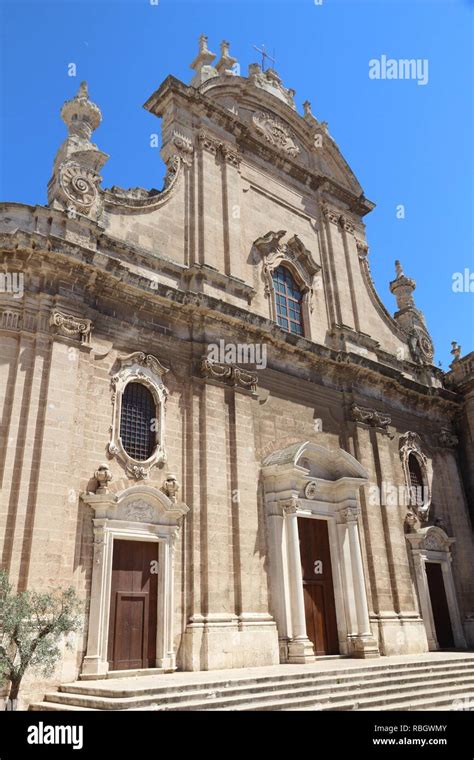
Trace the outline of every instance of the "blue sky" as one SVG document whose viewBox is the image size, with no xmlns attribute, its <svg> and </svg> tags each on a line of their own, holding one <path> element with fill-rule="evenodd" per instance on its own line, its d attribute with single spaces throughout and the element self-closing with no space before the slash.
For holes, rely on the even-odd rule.
<svg viewBox="0 0 474 760">
<path fill-rule="evenodd" d="M 154 6 L 147 0 L 63 0 L 59 2 L 2 0 L 2 48 L 0 67 L 2 144 L 6 147 L 0 167 L 0 197 L 4 200 L 44 204 L 54 155 L 67 131 L 58 114 L 63 101 L 74 95 L 81 80 L 88 80 L 91 98 L 103 109 L 103 123 L 94 136 L 99 147 L 111 156 L 103 171 L 104 185 L 161 187 L 163 168 L 158 150 L 150 149 L 150 133 L 159 132 L 159 122 L 141 106 L 169 73 L 189 83 L 199 34 L 207 33 L 211 50 L 218 53 L 221 39 L 228 39 L 245 76 L 248 64 L 259 59 L 252 46 L 264 43 L 269 51 L 276 50 L 276 68 L 286 85 L 295 89 L 299 111 L 304 100 L 310 100 L 316 117 L 329 123 L 330 132 L 376 208 L 366 219 L 372 272 L 381 298 L 392 313 L 396 307 L 387 285 L 394 276 L 394 259 L 401 259 L 405 272 L 417 280 L 416 303 L 424 312 L 437 350 L 436 357 L 446 370 L 450 362 L 450 341 L 456 339 L 466 353 L 473 348 L 474 292 L 452 292 L 453 272 L 474 271 L 473 228 L 473 14 L 473 0 L 324 0 L 320 6 L 312 0 L 251 0 L 209 2 L 161 0 Z M 368 75 L 370 59 L 382 57 L 428 59 L 429 82 L 423 86 L 412 80 L 371 80 Z M 68 63 L 76 63 L 77 78 L 68 76 Z M 397 205 L 405 206 L 405 219 L 397 219 Z"/>
</svg>

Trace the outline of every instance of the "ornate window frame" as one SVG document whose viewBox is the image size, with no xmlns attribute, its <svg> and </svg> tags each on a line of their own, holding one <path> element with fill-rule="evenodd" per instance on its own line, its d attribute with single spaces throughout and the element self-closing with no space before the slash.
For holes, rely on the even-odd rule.
<svg viewBox="0 0 474 760">
<path fill-rule="evenodd" d="M 113 411 L 110 440 L 108 444 L 108 453 L 123 465 L 128 476 L 137 479 L 144 479 L 148 477 L 152 468 L 165 463 L 167 458 L 165 443 L 165 409 L 168 391 L 163 382 L 163 375 L 168 371 L 155 356 L 141 352 L 135 352 L 126 356 L 118 358 L 119 371 L 111 378 Z M 124 449 L 120 435 L 120 429 L 123 391 L 130 382 L 142 383 L 152 393 L 156 407 L 156 415 L 158 422 L 156 433 L 156 444 L 152 455 L 146 460 L 135 460 Z"/>
<path fill-rule="evenodd" d="M 411 482 L 409 466 L 409 459 L 412 454 L 415 457 L 419 465 L 423 482 L 424 497 L 421 505 L 412 505 L 414 510 L 422 523 L 428 521 L 431 502 L 431 487 L 428 460 L 422 449 L 422 442 L 420 437 L 416 432 L 408 431 L 399 439 L 399 452 L 405 479 L 407 489 L 411 489 Z"/>
<path fill-rule="evenodd" d="M 269 299 L 270 317 L 277 324 L 277 314 L 275 292 L 272 274 L 280 266 L 285 266 L 290 271 L 302 293 L 302 307 L 303 337 L 311 339 L 311 321 L 310 316 L 314 308 L 314 292 L 315 288 L 314 281 L 321 268 L 314 260 L 311 253 L 296 235 L 283 244 L 279 241 L 286 235 L 285 229 L 277 232 L 271 231 L 254 242 L 254 246 L 262 258 L 262 274 L 265 296 Z"/>
</svg>

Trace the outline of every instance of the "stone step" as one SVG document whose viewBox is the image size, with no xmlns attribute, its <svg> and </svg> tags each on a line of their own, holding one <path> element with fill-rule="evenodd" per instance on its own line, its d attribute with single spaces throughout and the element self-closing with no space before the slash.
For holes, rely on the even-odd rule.
<svg viewBox="0 0 474 760">
<path fill-rule="evenodd" d="M 66 705 L 61 703 L 47 702 L 41 702 L 31 703 L 28 708 L 29 711 L 92 711 L 96 711 L 96 708 L 91 708 L 74 705 Z"/>
<path fill-rule="evenodd" d="M 107 697 L 114 699 L 149 695 L 166 696 L 174 694 L 179 695 L 189 692 L 228 690 L 234 688 L 252 689 L 259 688 L 264 684 L 284 685 L 310 682 L 319 685 L 352 682 L 354 678 L 366 679 L 367 681 L 396 676 L 435 675 L 450 674 L 454 666 L 457 672 L 474 670 L 474 657 L 466 660 L 449 660 L 431 664 L 404 663 L 402 667 L 388 665 L 381 667 L 361 667 L 317 672 L 313 671 L 274 676 L 270 675 L 255 677 L 239 677 L 201 682 L 182 682 L 171 684 L 164 676 L 162 685 L 137 684 L 132 679 L 128 688 L 114 688 L 103 681 L 97 682 L 93 685 L 81 682 L 77 683 L 65 684 L 59 687 L 59 692 Z"/>
<path fill-rule="evenodd" d="M 174 705 L 168 705 L 148 708 L 166 711 L 175 710 L 254 710 L 289 709 L 306 704 L 310 704 L 322 710 L 342 710 L 365 709 L 362 705 L 369 704 L 385 705 L 394 700 L 400 700 L 403 695 L 409 698 L 421 694 L 433 695 L 433 684 L 428 689 L 424 683 L 420 682 L 404 689 L 399 686 L 386 685 L 375 690 L 362 687 L 355 694 L 354 689 L 345 688 L 343 692 L 319 692 L 312 690 L 296 690 L 277 692 L 263 692 L 254 696 L 252 700 L 244 697 L 240 698 L 231 697 L 199 703 L 195 700 L 184 702 Z M 443 685 L 442 694 L 460 693 L 464 695 L 467 689 L 474 690 L 474 677 L 468 683 L 456 679 Z M 355 708 L 355 703 L 360 706 Z"/>
<path fill-rule="evenodd" d="M 111 670 L 106 675 L 106 679 L 114 679 L 128 677 L 135 677 L 154 676 L 174 672 L 174 671 L 161 668 L 151 668 L 147 669 L 127 670 Z M 97 681 L 97 675 L 86 674 L 82 674 L 78 677 L 80 681 Z"/>
<path fill-rule="evenodd" d="M 71 705 L 100 710 L 122 710 L 143 708 L 160 710 L 223 709 L 260 709 L 257 707 L 245 708 L 246 705 L 263 702 L 283 701 L 289 698 L 306 698 L 325 705 L 338 700 L 345 700 L 354 703 L 354 695 L 361 701 L 369 695 L 378 696 L 409 694 L 425 685 L 426 677 L 405 674 L 391 678 L 389 684 L 382 678 L 368 682 L 360 677 L 360 673 L 355 673 L 348 683 L 334 683 L 326 680 L 326 684 L 299 682 L 288 682 L 284 684 L 272 684 L 264 683 L 252 686 L 224 687 L 217 690 L 202 688 L 198 691 L 182 691 L 182 693 L 137 695 L 126 698 L 64 692 L 51 693 L 45 696 L 45 703 Z M 430 677 L 430 694 L 434 685 L 445 692 L 449 689 L 474 687 L 474 668 L 467 673 L 463 668 L 453 669 L 449 672 L 444 672 L 434 678 Z"/>
<path fill-rule="evenodd" d="M 199 688 L 191 689 L 183 687 L 177 691 L 172 689 L 168 691 L 148 689 L 147 693 L 139 692 L 129 692 L 123 696 L 122 691 L 116 692 L 107 691 L 100 693 L 81 690 L 81 692 L 62 689 L 58 694 L 50 694 L 45 697 L 49 701 L 73 703 L 75 699 L 96 697 L 104 700 L 104 706 L 109 702 L 117 705 L 120 701 L 141 699 L 144 704 L 158 701 L 162 704 L 189 699 L 195 699 L 208 700 L 211 693 L 220 696 L 237 696 L 243 694 L 247 697 L 259 692 L 263 689 L 276 691 L 285 688 L 299 689 L 303 688 L 320 692 L 325 687 L 331 691 L 344 689 L 348 687 L 352 689 L 385 687 L 387 679 L 379 674 L 374 678 L 366 678 L 358 672 L 354 672 L 350 678 L 336 679 L 326 676 L 322 678 L 315 673 L 311 679 L 300 680 L 292 679 L 282 682 L 268 680 L 250 684 L 229 684 L 221 681 L 218 688 L 211 688 L 209 684 L 199 684 Z M 461 680 L 467 675 L 474 674 L 474 665 L 469 668 L 452 666 L 436 673 L 436 679 L 441 682 L 455 677 Z M 393 674 L 390 680 L 392 684 L 411 686 L 419 680 L 421 675 L 426 678 L 427 673 L 409 673 Z"/>
<path fill-rule="evenodd" d="M 339 699 L 325 703 L 320 701 L 313 696 L 307 697 L 297 697 L 260 702 L 256 700 L 243 705 L 218 708 L 213 706 L 209 709 L 225 711 L 282 711 L 310 709 L 320 711 L 356 711 L 380 710 L 387 711 L 429 709 L 433 705 L 449 709 L 455 700 L 461 698 L 467 698 L 474 693 L 473 683 L 466 690 L 466 685 L 462 684 L 446 688 L 443 693 L 433 698 L 433 685 L 430 684 L 429 688 L 419 689 L 406 695 L 404 699 L 400 699 L 400 693 L 391 696 L 388 692 L 379 696 L 372 697 Z M 181 705 L 178 710 L 194 710 L 198 708 Z"/>
<path fill-rule="evenodd" d="M 450 706 L 455 698 L 464 698 L 474 690 L 474 656 L 451 657 L 447 654 L 444 658 L 421 661 L 417 659 L 400 662 L 383 662 L 347 665 L 339 662 L 337 667 L 327 667 L 320 670 L 303 666 L 299 669 L 292 667 L 288 673 L 279 669 L 260 670 L 231 673 L 196 675 L 177 674 L 168 678 L 163 674 L 154 678 L 138 675 L 106 681 L 82 681 L 60 686 L 58 691 L 46 694 L 44 700 L 30 706 L 30 710 L 159 710 L 163 711 L 210 710 L 284 710 L 421 709 L 424 704 L 444 704 Z"/>
</svg>

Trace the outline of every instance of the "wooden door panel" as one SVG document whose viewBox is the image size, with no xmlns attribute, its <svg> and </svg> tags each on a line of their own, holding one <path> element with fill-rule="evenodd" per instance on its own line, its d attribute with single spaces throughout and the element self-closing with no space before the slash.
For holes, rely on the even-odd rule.
<svg viewBox="0 0 474 760">
<path fill-rule="evenodd" d="M 315 654 L 319 655 L 330 654 L 337 654 L 339 650 L 330 551 L 327 521 L 307 518 L 298 518 L 298 525 L 300 541 L 300 551 L 302 567 L 303 585 L 307 634 L 314 646 Z"/>
<path fill-rule="evenodd" d="M 111 588 L 111 600 L 108 645 L 109 668 L 116 670 L 154 667 L 156 662 L 157 602 L 157 592 L 158 582 L 156 573 L 151 573 L 152 562 L 157 560 L 158 543 L 114 540 Z"/>
<path fill-rule="evenodd" d="M 147 652 L 148 626 L 148 594 L 117 592 L 116 605 L 115 630 L 113 660 L 115 669 L 137 669 L 147 667 L 147 657 L 143 654 Z"/>
<path fill-rule="evenodd" d="M 303 585 L 305 604 L 305 612 L 308 638 L 313 642 L 315 655 L 321 655 L 326 654 L 327 644 L 327 638 L 325 630 L 325 617 L 324 590 L 322 584 L 311 584 L 307 583 Z"/>
<path fill-rule="evenodd" d="M 433 615 L 437 640 L 440 648 L 450 648 L 454 647 L 454 641 L 450 617 L 442 571 L 441 564 L 434 562 L 426 562 L 426 571 Z"/>
</svg>

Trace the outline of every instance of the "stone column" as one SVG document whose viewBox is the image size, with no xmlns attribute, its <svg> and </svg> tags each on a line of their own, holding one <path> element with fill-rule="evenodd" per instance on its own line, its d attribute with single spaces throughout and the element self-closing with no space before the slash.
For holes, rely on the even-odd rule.
<svg viewBox="0 0 474 760">
<path fill-rule="evenodd" d="M 428 649 L 431 651 L 440 649 L 437 641 L 433 616 L 432 611 L 427 577 L 424 565 L 424 559 L 420 550 L 413 550 L 413 561 L 417 583 L 422 617 L 424 621 L 428 644 Z"/>
<path fill-rule="evenodd" d="M 189 670 L 206 670 L 233 667 L 233 649 L 238 628 L 238 616 L 234 613 L 235 605 L 232 566 L 231 495 L 228 488 L 227 435 L 228 425 L 224 386 L 209 382 L 203 385 L 199 411 L 198 443 L 200 455 L 197 463 L 199 488 L 192 510 L 199 513 L 199 534 L 194 533 L 194 563 L 199 562 L 200 588 L 200 597 L 193 600 L 194 611 L 189 620 L 184 637 L 184 667 Z"/>
<path fill-rule="evenodd" d="M 441 563 L 443 578 L 447 600 L 453 635 L 455 646 L 459 648 L 466 649 L 467 645 L 462 626 L 452 572 L 452 556 L 450 553 L 446 556 L 446 560 Z"/>
<path fill-rule="evenodd" d="M 364 523 L 364 532 L 371 589 L 373 612 L 382 618 L 387 615 L 391 617 L 396 616 L 390 581 L 390 570 L 387 556 L 384 524 L 381 513 L 380 499 L 372 500 L 372 489 L 376 486 L 380 488 L 381 484 L 378 479 L 373 447 L 369 427 L 356 423 L 354 439 L 357 459 L 369 474 L 370 481 L 362 496 L 364 509 L 363 517 Z"/>
<path fill-rule="evenodd" d="M 205 132 L 201 132 L 199 136 L 200 149 L 198 154 L 199 166 L 199 177 L 197 193 L 198 238 L 199 264 L 213 267 L 224 273 L 225 271 L 224 254 L 224 244 L 222 222 L 223 205 L 222 200 L 222 190 L 220 180 L 220 170 L 218 165 L 219 157 L 219 142 Z"/>
<path fill-rule="evenodd" d="M 339 521 L 337 524 L 337 528 L 341 566 L 341 575 L 342 579 L 347 632 L 349 637 L 356 636 L 358 631 L 357 614 L 355 604 L 355 597 L 353 591 L 353 576 L 351 560 L 351 549 L 347 522 L 343 521 L 339 514 Z"/>
<path fill-rule="evenodd" d="M 350 558 L 357 625 L 357 634 L 350 637 L 353 649 L 353 654 L 357 657 L 366 658 L 379 656 L 378 646 L 372 635 L 369 618 L 368 608 L 363 566 L 357 521 L 359 512 L 357 507 L 347 507 L 340 513 L 343 520 L 347 523 L 348 539 L 350 551 Z"/>
<path fill-rule="evenodd" d="M 167 625 L 165 632 L 165 644 L 161 666 L 167 669 L 174 669 L 176 666 L 176 656 L 174 650 L 174 617 L 175 613 L 174 598 L 174 557 L 178 535 L 178 531 L 177 530 L 162 544 L 164 563 L 166 570 L 166 599 L 167 611 L 165 618 Z"/>
<path fill-rule="evenodd" d="M 357 332 L 361 330 L 358 310 L 356 290 L 354 286 L 353 267 L 353 263 L 358 263 L 358 256 L 353 235 L 354 231 L 354 226 L 350 220 L 344 218 L 341 221 L 343 249 L 344 249 L 345 261 L 349 287 L 352 311 L 354 320 L 354 327 Z"/>
<path fill-rule="evenodd" d="M 240 243 L 241 203 L 241 194 L 239 164 L 240 160 L 238 154 L 234 152 L 227 146 L 222 147 L 222 175 L 224 242 L 225 274 L 244 280 L 242 273 Z"/>
<path fill-rule="evenodd" d="M 286 518 L 286 526 L 288 561 L 291 587 L 292 638 L 289 644 L 289 663 L 302 663 L 311 662 L 315 660 L 313 645 L 307 637 L 302 574 L 296 505 L 291 504 L 284 507 Z"/>
<path fill-rule="evenodd" d="M 324 253 L 324 259 L 327 265 L 324 268 L 328 275 L 326 284 L 329 286 L 328 292 L 329 300 L 331 307 L 331 326 L 335 324 L 342 324 L 342 317 L 336 268 L 334 257 L 330 231 L 331 223 L 336 221 L 328 208 L 324 205 L 322 209 L 321 240 Z"/>
<path fill-rule="evenodd" d="M 267 514 L 268 546 L 270 574 L 269 579 L 271 586 L 271 611 L 277 624 L 280 653 L 280 662 L 288 662 L 288 643 L 291 637 L 291 614 L 290 601 L 291 597 L 288 573 L 288 560 L 286 548 L 286 537 L 285 533 L 288 522 L 281 510 L 279 510 L 276 502 L 272 502 Z"/>
<path fill-rule="evenodd" d="M 107 650 L 103 648 L 107 644 L 108 620 L 108 610 L 106 604 L 106 594 L 108 586 L 107 579 L 111 553 L 109 547 L 110 535 L 105 529 L 106 519 L 94 519 L 94 545 L 93 558 L 87 643 L 87 649 L 82 668 L 82 673 L 86 675 L 105 675 L 108 671 Z"/>
</svg>

